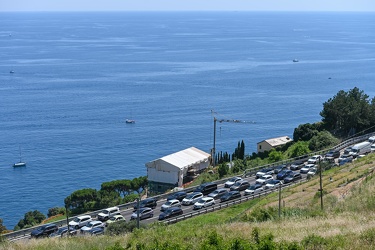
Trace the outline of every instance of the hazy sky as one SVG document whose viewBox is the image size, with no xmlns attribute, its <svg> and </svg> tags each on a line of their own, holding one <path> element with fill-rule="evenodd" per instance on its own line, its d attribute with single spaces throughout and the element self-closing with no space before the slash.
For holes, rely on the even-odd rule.
<svg viewBox="0 0 375 250">
<path fill-rule="evenodd" d="M 0 11 L 109 11 L 113 10 L 120 11 L 163 11 L 184 10 L 188 11 L 203 10 L 222 11 L 227 10 L 231 11 L 235 10 L 240 11 L 328 11 L 375 11 L 375 0 L 0 0 Z"/>
</svg>

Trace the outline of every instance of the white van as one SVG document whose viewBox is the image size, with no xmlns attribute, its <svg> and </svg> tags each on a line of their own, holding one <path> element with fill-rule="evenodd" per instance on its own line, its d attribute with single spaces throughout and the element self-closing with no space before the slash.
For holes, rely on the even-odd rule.
<svg viewBox="0 0 375 250">
<path fill-rule="evenodd" d="M 102 221 L 106 221 L 107 220 L 111 217 L 115 215 L 120 215 L 120 209 L 117 207 L 110 207 L 112 208 L 108 208 L 103 210 L 99 213 L 97 217 L 98 219 L 98 220 Z"/>
<path fill-rule="evenodd" d="M 69 226 L 73 227 L 74 229 L 78 229 L 82 227 L 88 225 L 86 224 L 92 221 L 92 219 L 90 215 L 82 215 L 77 217 L 73 220 L 69 222 Z"/>
<path fill-rule="evenodd" d="M 373 144 L 375 143 L 375 136 L 372 136 L 368 138 L 368 141 Z"/>
<path fill-rule="evenodd" d="M 371 143 L 367 141 L 366 141 L 354 145 L 351 150 L 353 158 L 355 158 L 359 155 L 365 155 L 371 152 Z"/>
</svg>

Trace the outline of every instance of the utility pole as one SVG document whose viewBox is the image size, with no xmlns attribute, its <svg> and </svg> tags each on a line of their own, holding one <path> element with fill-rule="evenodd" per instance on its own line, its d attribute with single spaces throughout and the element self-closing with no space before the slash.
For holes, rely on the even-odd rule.
<svg viewBox="0 0 375 250">
<path fill-rule="evenodd" d="M 280 220 L 281 217 L 281 181 L 279 184 L 279 205 L 278 216 Z"/>
<path fill-rule="evenodd" d="M 319 157 L 319 166 L 320 172 L 319 170 L 320 176 L 320 192 L 321 206 L 321 210 L 323 210 L 323 194 L 322 179 L 322 169 L 321 160 Z"/>
</svg>

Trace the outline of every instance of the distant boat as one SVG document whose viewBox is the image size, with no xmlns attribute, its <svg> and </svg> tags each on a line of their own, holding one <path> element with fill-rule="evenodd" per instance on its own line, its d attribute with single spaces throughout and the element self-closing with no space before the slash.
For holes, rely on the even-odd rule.
<svg viewBox="0 0 375 250">
<path fill-rule="evenodd" d="M 13 74 L 14 72 L 14 70 L 10 70 L 10 73 Z"/>
<path fill-rule="evenodd" d="M 135 122 L 135 120 L 131 119 L 126 119 L 125 123 L 126 122 L 128 124 L 134 124 Z"/>
<path fill-rule="evenodd" d="M 293 62 L 299 62 L 299 60 L 297 59 L 293 59 Z"/>
<path fill-rule="evenodd" d="M 17 163 L 13 164 L 13 167 L 25 167 L 26 166 L 26 162 L 23 162 L 22 159 L 21 155 L 22 155 L 21 151 L 21 147 L 19 147 L 20 159 L 21 160 Z"/>
</svg>

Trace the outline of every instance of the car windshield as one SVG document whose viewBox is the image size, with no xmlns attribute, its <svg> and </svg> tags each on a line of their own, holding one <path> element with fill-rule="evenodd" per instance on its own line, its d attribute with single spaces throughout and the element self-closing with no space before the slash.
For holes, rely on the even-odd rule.
<svg viewBox="0 0 375 250">
<path fill-rule="evenodd" d="M 229 179 L 229 182 L 234 182 L 238 179 L 236 177 L 232 177 L 234 178 Z"/>
<path fill-rule="evenodd" d="M 172 204 L 172 202 L 170 201 L 168 201 L 164 204 L 168 206 Z"/>
<path fill-rule="evenodd" d="M 241 184 L 241 182 L 237 182 L 232 186 L 240 186 Z"/>
<path fill-rule="evenodd" d="M 185 198 L 190 199 L 191 199 L 196 195 L 194 194 L 190 194 Z"/>
<path fill-rule="evenodd" d="M 108 214 L 110 212 L 106 210 L 103 210 L 102 213 L 104 214 Z"/>
<path fill-rule="evenodd" d="M 280 182 L 277 180 L 273 180 L 269 183 L 272 184 L 278 184 Z"/>
<path fill-rule="evenodd" d="M 79 221 L 80 223 L 80 219 L 79 218 L 75 218 L 73 221 L 78 223 Z"/>
<path fill-rule="evenodd" d="M 111 217 L 110 216 L 109 221 L 115 221 L 117 219 L 115 217 Z"/>
</svg>

